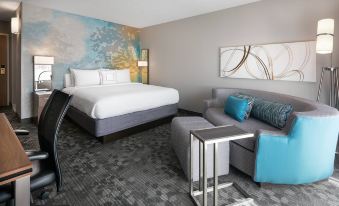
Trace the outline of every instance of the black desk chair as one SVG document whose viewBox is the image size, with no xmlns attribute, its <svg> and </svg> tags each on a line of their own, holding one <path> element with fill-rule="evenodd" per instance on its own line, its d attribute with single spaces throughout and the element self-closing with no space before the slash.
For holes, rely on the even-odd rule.
<svg viewBox="0 0 339 206">
<path fill-rule="evenodd" d="M 5 185 L 0 186 L 0 203 L 6 202 L 6 206 L 9 205 L 13 205 L 13 201 L 11 200 L 15 200 L 11 198 L 13 198 L 13 193 L 12 189 L 11 184 L 7 184 Z"/>
<path fill-rule="evenodd" d="M 40 147 L 40 151 L 25 151 L 33 165 L 33 173 L 30 179 L 31 183 L 31 192 L 49 185 L 55 182 L 57 187 L 58 193 L 61 189 L 62 185 L 62 175 L 58 158 L 58 154 L 56 145 L 59 128 L 68 109 L 72 96 L 69 95 L 58 90 L 54 90 L 47 102 L 40 116 L 38 127 L 38 138 Z M 0 186 L 0 203 L 5 201 L 9 202 L 13 197 L 12 187 L 4 186 Z M 19 130 L 16 135 L 23 135 L 30 133 L 27 131 Z M 46 198 L 49 193 L 43 193 L 42 198 Z"/>
</svg>

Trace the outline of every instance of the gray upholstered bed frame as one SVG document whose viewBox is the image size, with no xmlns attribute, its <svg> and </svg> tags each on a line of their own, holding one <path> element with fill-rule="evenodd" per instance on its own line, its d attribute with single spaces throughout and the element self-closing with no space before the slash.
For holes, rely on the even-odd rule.
<svg viewBox="0 0 339 206">
<path fill-rule="evenodd" d="M 114 117 L 107 118 L 103 119 L 94 119 L 90 117 L 86 114 L 76 108 L 71 106 L 68 111 L 67 116 L 77 124 L 88 132 L 94 136 L 99 138 L 101 141 L 106 142 L 109 135 L 115 134 L 131 128 L 158 120 L 176 115 L 178 110 L 177 104 L 172 104 L 148 110 L 131 113 Z M 109 139 L 113 138 L 108 138 Z"/>
</svg>

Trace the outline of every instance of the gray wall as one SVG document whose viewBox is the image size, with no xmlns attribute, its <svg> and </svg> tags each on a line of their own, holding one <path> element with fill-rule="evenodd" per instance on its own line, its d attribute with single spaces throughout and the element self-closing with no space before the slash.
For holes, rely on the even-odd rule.
<svg viewBox="0 0 339 206">
<path fill-rule="evenodd" d="M 150 48 L 150 80 L 151 84 L 167 86 L 178 89 L 180 93 L 180 107 L 189 110 L 202 112 L 202 100 L 209 98 L 213 87 L 228 87 L 247 88 L 279 92 L 315 100 L 318 84 L 281 81 L 234 79 L 219 78 L 219 48 L 223 46 L 301 41 L 308 40 L 315 40 L 317 21 L 323 18 L 336 18 L 336 31 L 334 61 L 339 66 L 338 54 L 339 50 L 339 0 L 269 0 L 256 3 L 172 22 L 142 29 L 141 34 L 141 40 L 142 48 Z M 329 56 L 317 55 L 317 78 L 319 82 L 320 67 L 329 64 Z M 325 85 L 325 91 L 329 85 Z M 327 99 L 324 95 L 323 100 Z"/>
</svg>

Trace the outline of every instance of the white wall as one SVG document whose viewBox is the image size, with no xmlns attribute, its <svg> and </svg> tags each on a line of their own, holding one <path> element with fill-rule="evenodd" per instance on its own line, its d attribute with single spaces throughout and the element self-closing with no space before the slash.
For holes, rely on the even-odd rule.
<svg viewBox="0 0 339 206">
<path fill-rule="evenodd" d="M 209 98 L 213 87 L 226 87 L 247 88 L 271 91 L 312 99 L 316 98 L 318 83 L 305 83 L 281 81 L 234 79 L 219 78 L 219 48 L 223 46 L 301 41 L 308 40 L 315 40 L 316 34 L 317 20 L 324 18 L 336 18 L 336 34 L 334 60 L 335 64 L 339 65 L 338 53 L 339 49 L 339 0 L 267 0 L 256 3 L 212 13 L 145 28 L 141 30 L 141 40 L 142 48 L 150 48 L 150 80 L 151 84 L 167 86 L 178 89 L 180 93 L 180 108 L 202 112 L 202 100 Z M 317 55 L 317 78 L 319 82 L 320 67 L 329 63 L 329 56 Z M 325 91 L 329 85 L 325 85 Z M 328 98 L 323 97 L 323 101 Z"/>
</svg>

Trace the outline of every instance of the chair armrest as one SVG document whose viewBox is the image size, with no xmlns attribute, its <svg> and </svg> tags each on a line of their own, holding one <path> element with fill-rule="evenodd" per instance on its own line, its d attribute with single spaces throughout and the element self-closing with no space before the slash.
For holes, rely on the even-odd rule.
<svg viewBox="0 0 339 206">
<path fill-rule="evenodd" d="M 256 137 L 265 136 L 269 136 L 282 137 L 286 137 L 288 136 L 287 132 L 283 130 L 277 131 L 272 131 L 260 129 L 256 131 Z"/>
<path fill-rule="evenodd" d="M 290 166 L 292 161 L 289 161 L 290 154 L 289 151 L 289 139 L 291 138 L 282 131 L 276 131 L 258 130 L 256 133 L 257 141 L 255 150 L 255 154 L 256 158 L 255 162 L 254 181 L 259 182 L 270 182 L 274 180 L 279 177 L 279 172 L 283 171 Z"/>
<path fill-rule="evenodd" d="M 30 161 L 39 160 L 47 159 L 49 155 L 47 152 L 40 151 L 28 150 L 30 151 L 25 151 Z"/>
<path fill-rule="evenodd" d="M 288 138 L 289 138 L 288 134 L 283 131 L 284 130 L 278 131 L 271 131 L 259 129 L 259 130 L 256 131 L 255 136 L 256 138 L 257 136 L 256 153 L 258 153 L 260 149 L 266 151 L 266 149 L 271 149 L 272 145 L 286 145 L 288 142 Z"/>
<path fill-rule="evenodd" d="M 301 115 L 297 114 L 292 121 L 288 131 L 268 132 L 270 131 L 258 131 L 256 152 L 255 173 L 254 181 L 259 182 L 266 182 L 278 184 L 305 184 L 325 179 L 332 175 L 333 171 L 333 164 L 339 129 L 339 116 L 327 115 L 329 116 Z"/>
<path fill-rule="evenodd" d="M 29 135 L 29 131 L 27 130 L 18 129 L 13 131 L 16 133 L 14 134 L 19 135 Z"/>
</svg>

